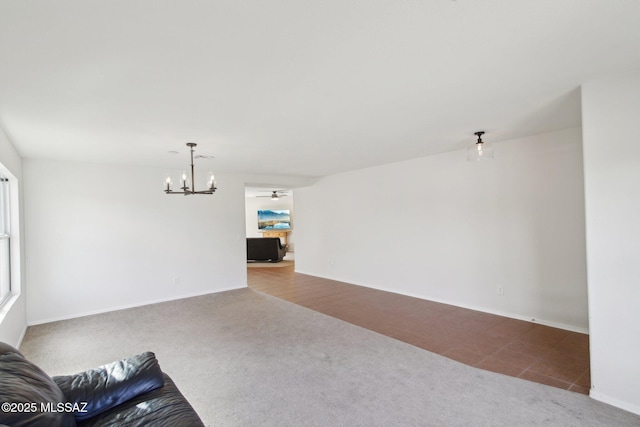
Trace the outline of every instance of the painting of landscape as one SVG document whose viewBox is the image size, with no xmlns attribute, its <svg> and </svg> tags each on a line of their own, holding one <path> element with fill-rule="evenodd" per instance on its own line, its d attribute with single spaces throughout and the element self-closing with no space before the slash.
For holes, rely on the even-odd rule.
<svg viewBox="0 0 640 427">
<path fill-rule="evenodd" d="M 258 229 L 263 230 L 291 230 L 290 210 L 258 210 Z"/>
</svg>

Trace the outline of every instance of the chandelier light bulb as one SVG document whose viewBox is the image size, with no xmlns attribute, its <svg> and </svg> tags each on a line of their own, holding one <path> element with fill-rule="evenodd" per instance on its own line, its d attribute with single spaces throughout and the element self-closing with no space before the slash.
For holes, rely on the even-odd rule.
<svg viewBox="0 0 640 427">
<path fill-rule="evenodd" d="M 209 179 L 207 185 L 207 186 L 209 189 L 210 190 L 214 190 L 216 189 L 215 182 L 215 177 L 213 173 L 211 171 L 209 174 Z"/>
<path fill-rule="evenodd" d="M 189 189 L 190 185 L 189 179 L 187 174 L 186 171 L 183 171 L 181 175 L 181 187 L 184 191 L 185 190 Z"/>
</svg>

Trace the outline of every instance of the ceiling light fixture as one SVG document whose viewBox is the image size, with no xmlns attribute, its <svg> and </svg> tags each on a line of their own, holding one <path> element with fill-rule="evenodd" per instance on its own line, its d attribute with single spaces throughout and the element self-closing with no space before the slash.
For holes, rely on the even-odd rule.
<svg viewBox="0 0 640 427">
<path fill-rule="evenodd" d="M 472 146 L 468 148 L 467 153 L 467 160 L 472 161 L 489 160 L 493 159 L 494 155 L 493 147 L 487 143 L 483 141 L 481 137 L 486 133 L 483 131 L 479 131 L 474 133 L 477 137 L 477 142 Z"/>
<path fill-rule="evenodd" d="M 283 197 L 287 197 L 288 195 L 287 193 L 282 190 L 273 190 L 270 195 L 257 195 L 254 197 L 269 197 L 271 200 L 276 201 Z"/>
<path fill-rule="evenodd" d="M 198 144 L 191 142 L 185 144 L 190 148 L 191 168 L 191 176 L 189 177 L 186 171 L 182 171 L 180 182 L 182 191 L 175 191 L 171 190 L 172 180 L 170 176 L 167 177 L 165 183 L 165 194 L 181 194 L 185 195 L 198 194 L 212 194 L 216 191 L 215 178 L 212 172 L 209 173 L 209 178 L 207 184 L 207 190 L 201 191 L 196 191 L 194 183 L 194 165 L 193 161 L 194 157 L 194 148 Z"/>
</svg>

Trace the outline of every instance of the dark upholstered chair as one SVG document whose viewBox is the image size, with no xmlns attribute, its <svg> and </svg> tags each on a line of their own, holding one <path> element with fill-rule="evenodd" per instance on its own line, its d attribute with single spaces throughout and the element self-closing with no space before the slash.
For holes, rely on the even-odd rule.
<svg viewBox="0 0 640 427">
<path fill-rule="evenodd" d="M 267 237 L 265 238 L 247 238 L 247 261 L 258 261 L 281 262 L 286 253 L 286 249 L 282 244 L 279 238 L 275 237 Z"/>
</svg>

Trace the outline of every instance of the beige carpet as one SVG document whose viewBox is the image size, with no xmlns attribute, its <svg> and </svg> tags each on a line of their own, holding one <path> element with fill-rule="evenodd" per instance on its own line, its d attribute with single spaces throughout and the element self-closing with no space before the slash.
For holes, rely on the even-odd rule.
<svg viewBox="0 0 640 427">
<path fill-rule="evenodd" d="M 247 262 L 247 267 L 250 268 L 280 268 L 285 267 L 294 266 L 294 261 L 292 260 L 284 260 L 277 263 L 263 262 Z"/>
<path fill-rule="evenodd" d="M 162 369 L 171 376 L 208 426 L 558 426 L 639 426 L 640 417 L 591 399 L 587 396 L 470 367 L 399 341 L 267 295 L 245 288 L 231 291 L 29 327 L 21 349 L 26 356 L 52 375 L 73 373 L 148 350 L 156 352 Z"/>
</svg>

